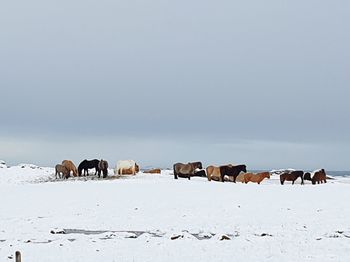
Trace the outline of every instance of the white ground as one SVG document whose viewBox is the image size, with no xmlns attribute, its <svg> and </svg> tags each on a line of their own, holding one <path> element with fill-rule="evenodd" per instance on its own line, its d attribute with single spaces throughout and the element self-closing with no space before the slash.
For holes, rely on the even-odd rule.
<svg viewBox="0 0 350 262">
<path fill-rule="evenodd" d="M 31 166 L 8 168 L 4 165 L 0 170 L 0 261 L 14 261 L 12 257 L 16 250 L 21 250 L 23 262 L 56 261 L 153 261 L 280 261 L 350 261 L 350 188 L 349 179 L 329 181 L 326 185 L 313 186 L 309 184 L 303 186 L 299 184 L 280 186 L 276 176 L 260 185 L 208 182 L 205 178 L 183 179 L 175 180 L 165 170 L 162 175 L 152 175 L 140 174 L 134 177 L 104 180 L 75 180 L 47 182 L 52 180 L 53 168 L 38 168 Z M 220 241 L 223 235 L 229 236 L 230 240 Z M 71 234 L 71 229 L 81 230 Z"/>
</svg>

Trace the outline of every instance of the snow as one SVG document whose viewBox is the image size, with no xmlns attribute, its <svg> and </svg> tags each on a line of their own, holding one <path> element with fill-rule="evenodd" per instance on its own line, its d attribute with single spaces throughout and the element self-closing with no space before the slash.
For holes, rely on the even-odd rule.
<svg viewBox="0 0 350 262">
<path fill-rule="evenodd" d="M 179 179 L 174 181 L 171 171 L 163 171 L 161 175 L 141 174 L 134 176 L 111 177 L 107 180 L 91 178 L 72 178 L 67 181 L 53 179 L 55 169 L 48 167 L 33 168 L 18 166 L 0 169 L 0 189 L 2 200 L 0 215 L 0 261 L 11 261 L 16 250 L 21 250 L 23 261 L 166 261 L 347 261 L 350 250 L 350 208 L 346 200 L 350 198 L 350 178 L 335 179 L 326 184 L 313 186 L 310 182 L 303 186 L 297 180 L 296 185 L 279 185 L 278 176 L 274 176 L 260 185 L 208 182 L 205 178 Z"/>
</svg>

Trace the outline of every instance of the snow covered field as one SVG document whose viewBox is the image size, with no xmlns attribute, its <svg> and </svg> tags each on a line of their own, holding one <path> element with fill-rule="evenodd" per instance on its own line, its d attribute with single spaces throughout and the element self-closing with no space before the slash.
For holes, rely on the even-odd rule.
<svg viewBox="0 0 350 262">
<path fill-rule="evenodd" d="M 350 179 L 346 178 L 333 180 L 326 184 L 313 186 L 308 182 L 303 187 L 298 180 L 296 185 L 280 185 L 277 176 L 259 185 L 209 182 L 204 178 L 182 179 L 174 180 L 169 171 L 165 171 L 160 175 L 139 174 L 133 177 L 112 178 L 105 180 L 79 178 L 66 181 L 53 181 L 53 168 L 43 168 L 25 165 L 8 168 L 2 163 L 0 169 L 0 261 L 14 261 L 13 256 L 16 250 L 21 250 L 23 262 L 56 261 L 177 261 L 349 261 L 350 252 Z"/>
</svg>

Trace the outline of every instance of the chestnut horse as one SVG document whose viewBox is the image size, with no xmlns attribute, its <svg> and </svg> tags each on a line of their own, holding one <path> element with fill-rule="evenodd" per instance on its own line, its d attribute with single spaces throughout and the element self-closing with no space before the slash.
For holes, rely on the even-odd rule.
<svg viewBox="0 0 350 262">
<path fill-rule="evenodd" d="M 76 167 L 72 161 L 70 160 L 63 160 L 62 163 L 62 165 L 66 167 L 69 171 L 69 172 L 73 172 L 73 176 L 76 177 L 79 175 L 78 172 L 77 168 Z"/>
<path fill-rule="evenodd" d="M 251 173 L 248 173 L 244 174 L 244 183 L 252 182 L 255 183 L 259 184 L 266 178 L 270 179 L 270 173 L 268 172 L 264 172 L 262 173 L 255 174 Z"/>
<path fill-rule="evenodd" d="M 294 184 L 294 183 L 300 176 L 301 180 L 301 185 L 305 184 L 304 183 L 304 172 L 302 171 L 293 171 L 289 172 L 287 171 L 280 175 L 280 179 L 281 185 L 284 185 L 284 182 L 287 181 L 292 181 L 293 186 Z"/>
<path fill-rule="evenodd" d="M 316 181 L 318 184 L 323 183 L 327 183 L 326 179 L 327 179 L 326 173 L 324 169 L 322 169 L 320 170 L 315 172 L 311 180 L 312 182 L 312 184 L 316 184 Z"/>
</svg>

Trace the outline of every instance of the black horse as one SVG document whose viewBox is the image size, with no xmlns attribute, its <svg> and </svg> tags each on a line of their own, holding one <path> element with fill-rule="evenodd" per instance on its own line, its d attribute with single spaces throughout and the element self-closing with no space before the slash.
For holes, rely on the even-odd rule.
<svg viewBox="0 0 350 262">
<path fill-rule="evenodd" d="M 236 179 L 238 175 L 242 172 L 247 172 L 246 165 L 239 165 L 235 166 L 231 165 L 226 165 L 224 166 L 220 166 L 220 170 L 221 180 L 223 183 L 225 179 L 223 178 L 226 176 L 231 176 L 234 178 L 233 181 L 235 183 L 236 183 Z"/>
<path fill-rule="evenodd" d="M 91 160 L 86 160 L 86 159 L 80 163 L 78 167 L 78 170 L 79 176 L 82 176 L 82 171 L 84 171 L 84 176 L 88 175 L 88 170 L 91 169 L 95 168 L 95 176 L 98 173 L 99 169 L 99 162 L 101 162 L 97 159 Z"/>
</svg>

